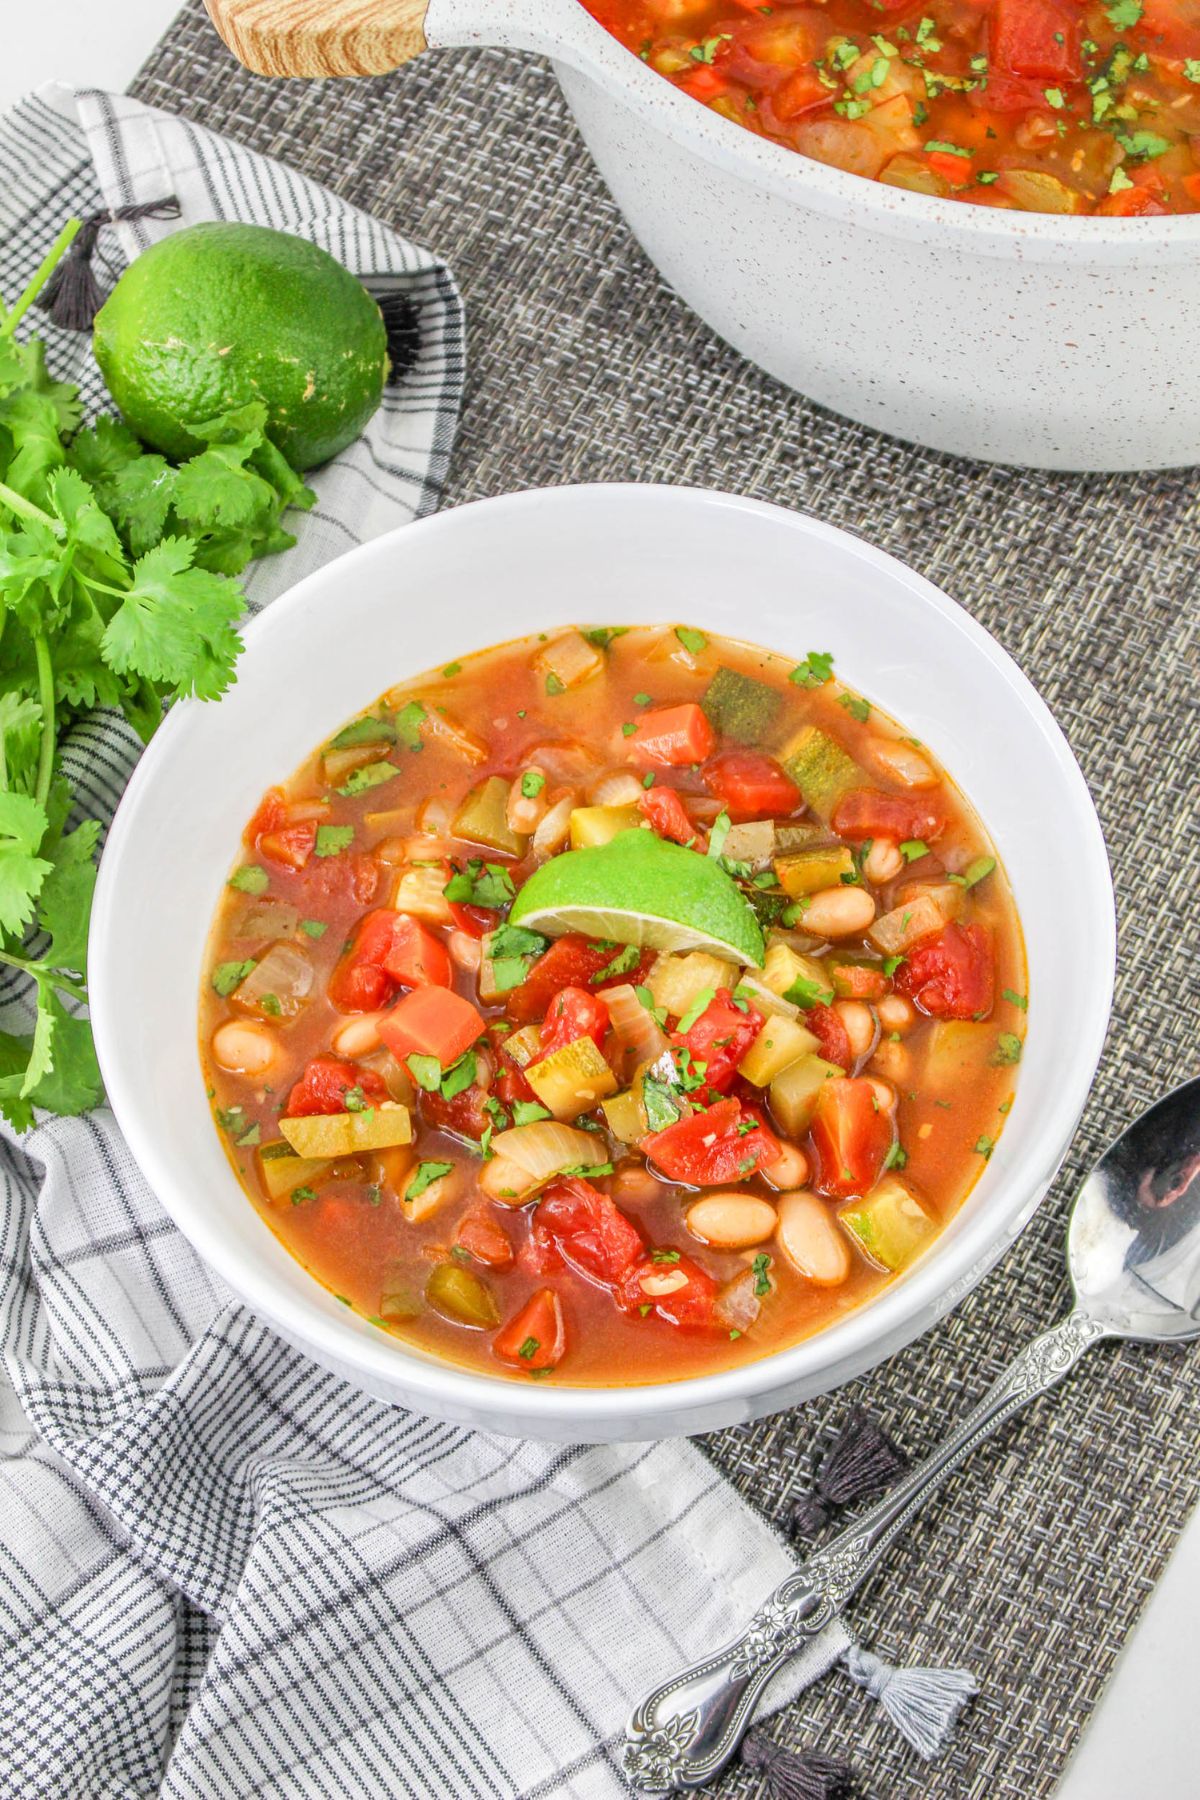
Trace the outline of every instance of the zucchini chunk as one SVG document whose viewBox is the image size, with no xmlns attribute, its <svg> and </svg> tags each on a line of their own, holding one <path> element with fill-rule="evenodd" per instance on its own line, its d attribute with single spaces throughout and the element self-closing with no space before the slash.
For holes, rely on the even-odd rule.
<svg viewBox="0 0 1200 1800">
<path fill-rule="evenodd" d="M 767 685 L 734 669 L 720 666 L 702 697 L 700 704 L 710 722 L 723 737 L 742 744 L 759 745 L 767 742 L 783 702 L 783 696 Z"/>
</svg>

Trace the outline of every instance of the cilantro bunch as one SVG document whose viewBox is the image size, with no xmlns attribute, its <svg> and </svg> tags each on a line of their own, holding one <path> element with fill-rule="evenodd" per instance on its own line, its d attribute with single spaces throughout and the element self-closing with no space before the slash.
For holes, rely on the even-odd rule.
<svg viewBox="0 0 1200 1800">
<path fill-rule="evenodd" d="M 62 1114 L 78 1113 L 97 1103 L 102 1087 L 84 1007 L 87 934 L 100 824 L 91 820 L 65 832 L 72 795 L 59 766 L 59 745 L 74 723 L 98 706 L 117 710 L 147 742 L 172 698 L 218 698 L 233 681 L 244 597 L 234 578 L 250 559 L 293 543 L 280 521 L 288 505 L 311 506 L 313 498 L 265 435 L 265 408 L 254 403 L 190 429 L 204 448 L 177 466 L 147 451 L 125 426 L 108 417 L 81 431 L 78 391 L 50 378 L 39 341 L 17 342 L 15 329 L 79 227 L 72 221 L 11 311 L 0 302 L 0 966 L 17 972 L 36 1009 L 29 1034 L 0 1033 L 0 1112 L 19 1130 L 32 1124 L 34 1105 Z"/>
</svg>

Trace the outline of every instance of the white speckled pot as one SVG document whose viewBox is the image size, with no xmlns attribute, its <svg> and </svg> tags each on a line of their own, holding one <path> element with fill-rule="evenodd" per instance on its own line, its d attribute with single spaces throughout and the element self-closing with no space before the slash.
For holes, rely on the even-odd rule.
<svg viewBox="0 0 1200 1800">
<path fill-rule="evenodd" d="M 676 290 L 722 337 L 781 381 L 844 415 L 934 448 L 985 459 L 1056 469 L 1133 470 L 1200 463 L 1200 216 L 1137 220 L 1078 218 L 1003 212 L 906 192 L 843 173 L 759 139 L 673 89 L 594 22 L 577 0 L 431 0 L 425 24 L 430 47 L 476 43 L 524 48 L 548 54 L 594 158 L 644 249 Z"/>
</svg>

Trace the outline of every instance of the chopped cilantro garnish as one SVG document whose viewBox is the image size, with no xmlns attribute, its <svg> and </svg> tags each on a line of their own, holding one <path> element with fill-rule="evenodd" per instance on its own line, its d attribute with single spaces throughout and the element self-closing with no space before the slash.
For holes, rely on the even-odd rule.
<svg viewBox="0 0 1200 1800">
<path fill-rule="evenodd" d="M 516 893 L 511 877 L 501 865 L 474 858 L 469 861 L 465 869 L 454 874 L 443 890 L 446 900 L 458 903 L 472 904 L 490 910 L 499 910 L 510 904 Z"/>
<path fill-rule="evenodd" d="M 348 849 L 354 838 L 354 826 L 319 825 L 316 832 L 314 851 L 318 858 L 334 856 Z"/>
<path fill-rule="evenodd" d="M 449 679 L 454 677 L 461 673 L 463 665 L 458 661 L 453 661 L 445 666 L 442 671 L 443 677 Z"/>
<path fill-rule="evenodd" d="M 902 841 L 899 845 L 899 850 L 907 862 L 915 861 L 929 854 L 928 847 L 924 841 L 917 839 Z"/>
<path fill-rule="evenodd" d="M 665 1264 L 677 1264 L 680 1260 L 680 1253 L 678 1249 L 658 1248 L 651 1251 L 651 1259 L 654 1263 Z"/>
<path fill-rule="evenodd" d="M 440 1092 L 443 1099 L 450 1100 L 473 1084 L 477 1075 L 477 1061 L 475 1051 L 470 1048 L 447 1069 L 440 1083 Z"/>
<path fill-rule="evenodd" d="M 984 1133 L 977 1140 L 973 1147 L 974 1152 L 980 1155 L 986 1160 L 990 1159 L 995 1146 L 995 1141 Z"/>
<path fill-rule="evenodd" d="M 521 776 L 521 795 L 526 798 L 535 798 L 545 786 L 545 775 L 537 770 L 527 770 Z"/>
<path fill-rule="evenodd" d="M 315 941 L 323 937 L 328 928 L 328 922 L 312 919 L 302 919 L 299 923 L 299 928 L 306 936 Z"/>
<path fill-rule="evenodd" d="M 904 954 L 895 954 L 884 959 L 882 966 L 883 974 L 890 978 L 906 960 Z"/>
<path fill-rule="evenodd" d="M 218 964 L 212 973 L 211 984 L 219 996 L 226 997 L 251 973 L 256 965 L 253 958 L 241 961 L 231 961 Z"/>
<path fill-rule="evenodd" d="M 377 761 L 359 767 L 352 771 L 346 782 L 338 787 L 337 791 L 344 796 L 352 797 L 381 785 L 394 778 L 400 772 L 394 763 L 387 761 Z"/>
<path fill-rule="evenodd" d="M 753 1259 L 752 1267 L 754 1276 L 754 1293 L 756 1297 L 763 1297 L 771 1292 L 771 1284 L 769 1274 L 771 1258 L 767 1252 L 759 1252 Z"/>
<path fill-rule="evenodd" d="M 702 632 L 689 627 L 675 627 L 675 635 L 683 647 L 691 654 L 699 654 L 708 646 L 707 636 Z"/>
<path fill-rule="evenodd" d="M 728 812 L 723 808 L 711 825 L 707 855 L 712 858 L 719 858 L 723 846 L 731 828 L 731 821 Z"/>
<path fill-rule="evenodd" d="M 425 708 L 418 701 L 410 701 L 396 714 L 395 723 L 397 738 L 411 751 L 422 750 L 421 729 L 427 717 Z"/>
<path fill-rule="evenodd" d="M 645 1075 L 642 1085 L 642 1099 L 650 1131 L 659 1131 L 676 1122 L 680 1116 L 681 1107 L 667 1085 L 651 1076 Z"/>
<path fill-rule="evenodd" d="M 547 695 L 552 697 L 560 695 L 566 691 L 566 685 L 554 671 L 550 671 L 545 678 L 545 691 Z"/>
<path fill-rule="evenodd" d="M 237 869 L 227 884 L 238 891 L 254 895 L 258 895 L 266 891 L 270 879 L 267 871 L 256 865 L 247 865 Z"/>
<path fill-rule="evenodd" d="M 568 1178 L 598 1178 L 614 1173 L 614 1166 L 610 1161 L 598 1164 L 588 1164 L 582 1163 L 563 1168 L 558 1172 L 560 1176 Z"/>
<path fill-rule="evenodd" d="M 1028 1010 L 1028 1000 L 1026 996 L 1021 995 L 1006 987 L 1002 991 L 1002 998 L 1024 1011 Z"/>
<path fill-rule="evenodd" d="M 311 1186 L 303 1185 L 293 1189 L 290 1196 L 292 1204 L 297 1205 L 309 1200 L 313 1200 L 316 1196 L 315 1191 Z"/>
<path fill-rule="evenodd" d="M 517 1100 L 513 1104 L 513 1123 L 518 1126 L 551 1118 L 552 1114 L 538 1102 Z"/>
<path fill-rule="evenodd" d="M 613 627 L 609 626 L 592 628 L 583 632 L 585 637 L 595 648 L 606 649 L 615 638 L 625 634 L 629 631 L 630 627 Z"/>
<path fill-rule="evenodd" d="M 893 1142 L 883 1163 L 884 1170 L 894 1169 L 902 1169 L 907 1165 L 908 1159 L 907 1153 L 898 1142 Z"/>
<path fill-rule="evenodd" d="M 355 747 L 365 744 L 395 741 L 395 729 L 389 721 L 381 717 L 365 716 L 354 721 L 342 730 L 330 741 L 329 748 L 335 750 Z"/>
<path fill-rule="evenodd" d="M 651 703 L 651 697 L 648 693 L 642 692 L 638 692 L 633 695 L 633 703 L 639 706 L 645 706 Z"/>
<path fill-rule="evenodd" d="M 404 1198 L 406 1202 L 414 1200 L 426 1191 L 434 1182 L 451 1173 L 454 1165 L 447 1161 L 431 1161 L 420 1161 L 414 1175 L 405 1189 Z"/>
<path fill-rule="evenodd" d="M 818 1005 L 828 1005 L 833 1001 L 834 993 L 832 988 L 824 988 L 817 982 L 809 978 L 801 976 L 796 979 L 782 995 L 783 1000 L 807 1010 Z"/>
<path fill-rule="evenodd" d="M 531 1336 L 526 1338 L 519 1348 L 518 1354 L 522 1359 L 529 1360 L 535 1355 L 540 1348 L 540 1340 Z"/>
<path fill-rule="evenodd" d="M 282 1016 L 282 1005 L 277 995 L 268 992 L 261 995 L 259 1002 L 261 1010 L 270 1016 L 277 1017 Z"/>
<path fill-rule="evenodd" d="M 405 1059 L 407 1067 L 413 1079 L 421 1089 L 427 1092 L 434 1092 L 439 1089 L 443 1075 L 442 1065 L 436 1057 L 414 1052 Z"/>
<path fill-rule="evenodd" d="M 686 1034 L 696 1022 L 715 998 L 715 989 L 710 986 L 705 986 L 698 993 L 693 1001 L 679 1021 L 678 1030 L 680 1034 Z"/>
<path fill-rule="evenodd" d="M 869 719 L 871 712 L 871 706 L 869 702 L 860 696 L 849 693 L 843 693 L 839 698 L 839 703 L 857 722 L 865 722 Z"/>
<path fill-rule="evenodd" d="M 622 735 L 627 738 L 633 736 L 637 729 L 636 723 L 627 721 L 622 723 L 621 727 Z"/>
<path fill-rule="evenodd" d="M 1105 6 L 1105 11 L 1110 22 L 1116 30 L 1127 30 L 1137 25 L 1143 14 L 1143 6 L 1140 0 L 1113 0 L 1113 3 Z"/>
<path fill-rule="evenodd" d="M 609 963 L 604 966 L 589 978 L 591 983 L 597 983 L 617 975 L 628 973 L 639 963 L 641 953 L 638 947 L 633 945 L 626 945 L 619 950 Z"/>
<path fill-rule="evenodd" d="M 989 1059 L 994 1066 L 1005 1066 L 1017 1063 L 1021 1059 L 1022 1043 L 1020 1037 L 1013 1033 L 1001 1033 L 997 1039 L 996 1047 Z"/>
<path fill-rule="evenodd" d="M 665 1008 L 657 1006 L 650 989 L 639 983 L 634 989 L 635 995 L 646 1010 L 650 1012 L 660 1026 L 665 1026 L 667 1014 Z"/>
<path fill-rule="evenodd" d="M 970 150 L 944 140 L 927 140 L 924 145 L 924 151 L 955 155 L 968 160 L 972 154 Z"/>
</svg>

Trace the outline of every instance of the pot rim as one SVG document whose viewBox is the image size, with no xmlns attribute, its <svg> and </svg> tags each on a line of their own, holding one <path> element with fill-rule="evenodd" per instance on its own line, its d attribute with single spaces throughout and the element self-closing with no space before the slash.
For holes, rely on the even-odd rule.
<svg viewBox="0 0 1200 1800">
<path fill-rule="evenodd" d="M 545 55 L 591 80 L 683 146 L 727 172 L 788 201 L 852 225 L 928 246 L 930 238 L 946 238 L 946 248 L 1022 261 L 1144 268 L 1200 260 L 1200 214 L 1141 219 L 1120 219 L 1011 212 L 910 192 L 845 172 L 758 137 L 689 98 L 646 66 L 591 16 L 579 0 L 431 0 L 424 27 L 430 49 L 469 45 L 522 49 Z"/>
</svg>

